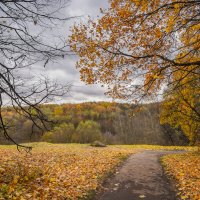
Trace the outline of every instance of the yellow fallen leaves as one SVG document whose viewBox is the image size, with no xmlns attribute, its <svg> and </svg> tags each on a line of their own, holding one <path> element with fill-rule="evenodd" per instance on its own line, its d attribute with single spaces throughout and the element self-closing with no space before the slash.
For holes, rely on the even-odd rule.
<svg viewBox="0 0 200 200">
<path fill-rule="evenodd" d="M 177 187 L 179 191 L 180 198 L 183 200 L 200 200 L 200 153 L 190 152 L 191 153 L 187 153 L 175 155 L 170 155 L 164 156 L 162 160 L 168 174 L 173 176 L 175 179 L 177 183 Z"/>
<path fill-rule="evenodd" d="M 105 148 L 95 148 L 84 145 L 56 145 L 41 143 L 29 154 L 20 153 L 14 148 L 6 148 L 0 147 L 0 199 L 15 199 L 19 200 L 30 199 L 38 200 L 45 199 L 45 200 L 52 199 L 71 199 L 75 200 L 87 196 L 90 192 L 95 190 L 106 176 L 115 166 L 119 164 L 122 159 L 130 154 L 139 151 L 134 148 L 109 147 Z"/>
<path fill-rule="evenodd" d="M 152 145 L 118 145 L 119 147 L 124 148 L 137 148 L 147 150 L 165 150 L 169 151 L 178 150 L 193 151 L 193 152 L 198 150 L 198 147 L 196 146 L 168 146 Z"/>
</svg>

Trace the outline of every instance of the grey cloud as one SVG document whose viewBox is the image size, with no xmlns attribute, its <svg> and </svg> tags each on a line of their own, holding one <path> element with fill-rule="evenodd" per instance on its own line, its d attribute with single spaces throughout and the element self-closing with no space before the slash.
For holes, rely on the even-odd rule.
<svg viewBox="0 0 200 200">
<path fill-rule="evenodd" d="M 71 6 L 67 7 L 66 12 L 67 12 L 69 16 L 77 16 L 86 15 L 90 15 L 94 17 L 99 13 L 99 9 L 102 8 L 106 8 L 108 5 L 108 0 L 72 0 L 70 5 Z"/>
<path fill-rule="evenodd" d="M 101 97 L 102 95 L 103 93 L 104 95 L 105 90 L 103 89 L 98 85 L 93 86 L 91 85 L 86 85 L 78 86 L 74 85 L 76 86 L 72 86 L 74 90 L 73 91 L 80 94 L 83 94 L 91 96 L 97 96 Z"/>
<path fill-rule="evenodd" d="M 84 87 L 83 85 L 81 92 L 79 88 L 78 91 L 76 88 L 70 92 L 70 94 L 65 98 L 66 102 L 78 102 L 95 101 L 111 101 L 111 99 L 107 97 L 104 96 L 104 91 L 100 90 L 102 89 L 98 87 L 100 86 L 93 86 L 93 89 L 92 89 L 88 87 Z"/>
<path fill-rule="evenodd" d="M 45 69 L 41 64 L 34 65 L 31 69 L 19 73 L 25 74 L 28 76 L 34 75 L 36 76 L 40 74 L 44 74 L 45 76 L 49 76 L 50 78 L 59 82 L 63 84 L 72 84 L 71 93 L 56 102 L 60 103 L 69 102 L 73 103 L 74 102 L 96 101 L 100 101 L 111 100 L 103 94 L 107 91 L 99 85 L 89 85 L 89 86 L 84 83 L 80 81 L 80 75 L 78 69 L 76 69 L 75 64 L 77 60 L 77 56 L 68 56 L 63 59 L 61 59 L 53 63 L 49 63 Z M 50 41 L 54 41 L 54 36 L 57 32 L 64 37 L 70 34 L 69 27 L 72 26 L 75 21 L 79 22 L 80 20 L 84 19 L 84 16 L 89 15 L 94 18 L 98 15 L 100 8 L 106 8 L 108 5 L 108 0 L 72 0 L 70 5 L 66 8 L 65 13 L 66 16 L 78 16 L 82 15 L 83 17 L 71 20 L 64 24 L 63 23 L 63 27 L 58 27 L 58 29 L 45 32 L 45 38 Z"/>
</svg>

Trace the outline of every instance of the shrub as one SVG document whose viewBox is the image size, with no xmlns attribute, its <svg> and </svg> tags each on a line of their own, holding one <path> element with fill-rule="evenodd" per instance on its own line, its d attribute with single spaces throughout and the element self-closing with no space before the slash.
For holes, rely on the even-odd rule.
<svg viewBox="0 0 200 200">
<path fill-rule="evenodd" d="M 72 135 L 74 136 L 72 138 L 73 142 L 84 143 L 90 143 L 96 140 L 101 140 L 102 138 L 101 131 L 100 133 L 100 128 L 99 124 L 91 120 L 88 120 L 84 122 L 82 121 L 80 122 L 76 130 L 76 133 Z"/>
<path fill-rule="evenodd" d="M 74 132 L 75 131 L 74 126 L 73 124 L 69 124 L 63 123 L 56 127 L 50 132 L 45 133 L 42 139 L 47 142 L 60 143 L 70 143 L 71 141 L 72 136 Z"/>
</svg>

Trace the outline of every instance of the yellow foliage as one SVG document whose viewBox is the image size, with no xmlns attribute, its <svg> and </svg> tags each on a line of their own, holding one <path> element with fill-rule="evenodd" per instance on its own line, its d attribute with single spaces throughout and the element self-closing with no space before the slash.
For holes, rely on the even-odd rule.
<svg viewBox="0 0 200 200">
<path fill-rule="evenodd" d="M 176 185 L 179 191 L 179 195 L 181 199 L 190 200 L 199 200 L 200 198 L 200 156 L 199 152 L 195 153 L 188 153 L 173 155 L 169 155 L 165 156 L 162 160 L 166 170 L 169 175 L 173 177 L 176 181 L 177 185 Z"/>
<path fill-rule="evenodd" d="M 174 0 L 109 0 L 110 5 L 108 9 L 102 11 L 102 16 L 96 20 L 89 20 L 86 24 L 74 25 L 69 41 L 73 50 L 80 58 L 77 64 L 77 68 L 79 68 L 81 76 L 81 80 L 89 84 L 100 83 L 108 85 L 110 89 L 106 94 L 116 98 L 127 99 L 133 102 L 141 97 L 148 96 L 152 97 L 160 91 L 163 85 L 177 77 L 184 77 L 185 73 L 192 64 L 184 65 L 186 63 L 199 61 L 199 26 L 197 17 L 199 4 L 194 1 L 188 4 L 186 0 L 182 1 Z M 136 87 L 128 87 L 139 82 L 140 88 Z M 113 65 L 108 65 L 111 61 Z M 177 71 L 181 74 L 177 76 Z"/>
<path fill-rule="evenodd" d="M 186 71 L 178 71 L 174 73 L 173 78 L 174 84 L 170 87 L 174 87 L 174 91 L 170 93 L 170 89 L 166 94 L 165 100 L 162 104 L 162 109 L 160 121 L 163 124 L 167 123 L 176 128 L 181 128 L 184 133 L 189 139 L 192 144 L 197 143 L 200 139 L 200 119 L 199 108 L 200 96 L 199 81 L 198 77 L 199 77 L 198 73 L 188 73 L 188 71 L 197 72 L 197 68 L 194 66 L 189 66 Z M 177 87 L 177 81 L 181 84 Z M 184 79 L 181 77 L 185 77 Z"/>
</svg>

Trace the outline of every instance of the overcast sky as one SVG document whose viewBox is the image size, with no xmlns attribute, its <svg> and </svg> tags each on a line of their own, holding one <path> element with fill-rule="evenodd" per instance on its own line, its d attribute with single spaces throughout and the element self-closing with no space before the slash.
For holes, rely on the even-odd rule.
<svg viewBox="0 0 200 200">
<path fill-rule="evenodd" d="M 43 73 L 48 74 L 51 78 L 55 79 L 64 83 L 68 82 L 73 85 L 69 95 L 61 100 L 60 103 L 67 102 L 72 102 L 70 103 L 78 102 L 95 101 L 99 101 L 110 100 L 104 94 L 105 88 L 98 85 L 87 85 L 83 82 L 80 81 L 79 71 L 75 68 L 75 64 L 77 59 L 75 56 L 70 56 L 57 63 L 52 64 L 47 66 L 49 67 L 44 69 L 39 66 L 33 69 L 39 73 Z M 108 7 L 108 0 L 72 0 L 70 5 L 66 9 L 66 16 L 82 16 L 81 20 L 83 20 L 89 15 L 94 18 L 99 14 L 99 9 Z M 60 31 L 65 31 L 67 36 L 69 33 L 69 26 L 74 23 L 71 21 L 66 24 L 64 29 Z M 78 22 L 80 19 L 76 19 Z"/>
</svg>

